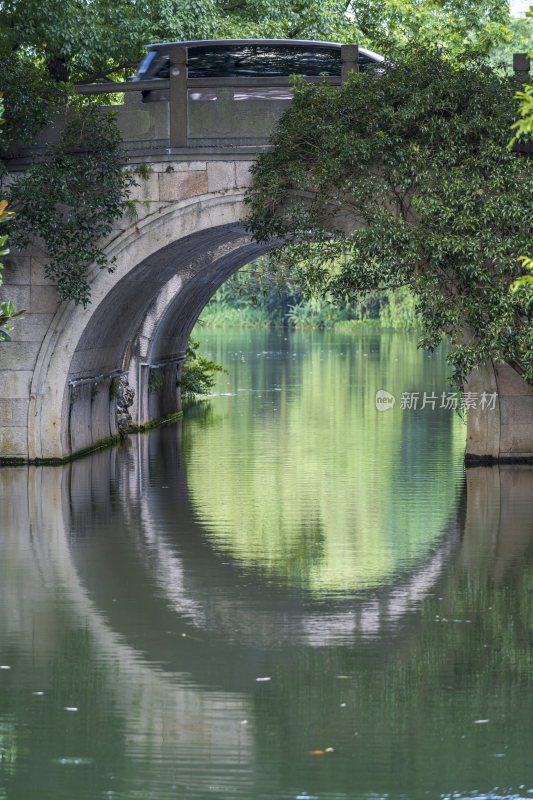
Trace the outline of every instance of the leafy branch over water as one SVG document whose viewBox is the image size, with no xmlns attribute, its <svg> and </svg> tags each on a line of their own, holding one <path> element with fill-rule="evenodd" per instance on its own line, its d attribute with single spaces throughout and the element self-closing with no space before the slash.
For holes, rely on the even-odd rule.
<svg viewBox="0 0 533 800">
<path fill-rule="evenodd" d="M 182 396 L 190 398 L 199 395 L 207 394 L 213 387 L 215 383 L 217 373 L 222 372 L 227 374 L 229 372 L 219 364 L 197 353 L 200 343 L 190 337 L 186 352 L 186 360 L 183 366 L 181 378 L 179 382 L 181 389 Z"/>
<path fill-rule="evenodd" d="M 417 297 L 417 307 L 423 321 L 422 345 L 433 349 L 445 334 L 455 347 L 448 357 L 460 379 L 488 358 L 511 362 L 528 381 L 533 378 L 532 322 L 520 297 L 509 289 L 521 272 L 519 259 L 530 243 L 533 214 L 533 171 L 530 160 L 508 150 L 509 130 L 515 116 L 516 80 L 500 76 L 474 52 L 452 58 L 432 49 L 414 49 L 379 74 L 356 74 L 339 90 L 326 85 L 297 84 L 295 102 L 282 118 L 272 140 L 275 149 L 261 156 L 253 170 L 254 180 L 248 195 L 251 227 L 258 241 L 283 238 L 290 244 L 279 254 L 310 294 L 328 293 L 340 300 L 355 299 L 371 291 L 409 286 Z"/>
</svg>

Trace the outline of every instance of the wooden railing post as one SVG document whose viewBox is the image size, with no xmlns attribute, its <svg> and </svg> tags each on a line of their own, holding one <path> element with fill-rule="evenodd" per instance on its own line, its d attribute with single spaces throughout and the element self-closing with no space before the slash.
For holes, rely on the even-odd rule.
<svg viewBox="0 0 533 800">
<path fill-rule="evenodd" d="M 351 72 L 357 73 L 359 70 L 358 57 L 359 53 L 357 45 L 341 45 L 341 61 L 342 65 L 341 70 L 341 82 L 344 83 L 348 78 Z"/>
<path fill-rule="evenodd" d="M 187 49 L 181 46 L 171 47 L 169 52 L 170 64 L 170 98 L 169 107 L 170 129 L 170 147 L 187 147 L 188 113 L 187 78 Z"/>
<path fill-rule="evenodd" d="M 524 82 L 528 81 L 531 63 L 530 58 L 526 53 L 518 53 L 513 55 L 513 68 L 516 77 L 524 81 Z"/>
</svg>

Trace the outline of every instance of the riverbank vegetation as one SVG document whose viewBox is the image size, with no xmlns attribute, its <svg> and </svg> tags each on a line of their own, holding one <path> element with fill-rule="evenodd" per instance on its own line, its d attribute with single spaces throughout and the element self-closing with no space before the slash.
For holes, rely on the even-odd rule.
<svg viewBox="0 0 533 800">
<path fill-rule="evenodd" d="M 268 258 L 262 258 L 242 270 L 220 288 L 202 312 L 200 319 L 201 324 L 216 327 L 242 327 L 246 328 L 279 327 L 331 329 L 344 329 L 365 324 L 392 329 L 412 330 L 420 328 L 421 322 L 417 314 L 415 296 L 405 287 L 381 292 L 374 291 L 356 300 L 340 300 L 328 295 L 311 297 L 306 297 L 300 286 L 287 274 L 280 275 L 279 271 L 272 269 Z"/>
</svg>

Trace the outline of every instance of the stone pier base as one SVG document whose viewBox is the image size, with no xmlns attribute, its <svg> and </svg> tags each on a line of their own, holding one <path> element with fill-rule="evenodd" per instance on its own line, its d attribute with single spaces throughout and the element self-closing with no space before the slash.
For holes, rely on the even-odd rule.
<svg viewBox="0 0 533 800">
<path fill-rule="evenodd" d="M 470 408 L 467 413 L 467 436 L 465 460 L 467 464 L 506 462 L 533 461 L 533 387 L 525 382 L 515 369 L 507 364 L 494 364 L 491 360 L 482 368 L 475 370 L 471 375 L 465 387 L 465 392 L 470 392 L 477 396 L 477 408 Z M 486 407 L 481 409 L 479 401 L 484 392 L 487 399 Z"/>
</svg>

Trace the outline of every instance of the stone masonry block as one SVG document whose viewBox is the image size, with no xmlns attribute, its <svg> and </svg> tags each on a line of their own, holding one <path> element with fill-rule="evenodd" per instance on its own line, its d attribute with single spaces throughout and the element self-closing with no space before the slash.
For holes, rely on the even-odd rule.
<svg viewBox="0 0 533 800">
<path fill-rule="evenodd" d="M 11 335 L 14 342 L 36 342 L 41 343 L 45 336 L 51 322 L 53 318 L 53 314 L 36 314 L 26 313 L 22 319 L 13 323 L 13 331 L 11 331 Z"/>
<path fill-rule="evenodd" d="M 208 189 L 207 173 L 204 171 L 193 171 L 189 172 L 158 173 L 160 201 L 172 202 L 206 193 Z"/>
<path fill-rule="evenodd" d="M 20 342 L 14 341 L 10 343 L 0 345 L 1 351 L 0 363 L 3 370 L 33 370 L 40 347 L 40 342 Z M 5 396 L 0 391 L 0 397 Z"/>
<path fill-rule="evenodd" d="M 158 103 L 159 104 L 128 105 L 120 106 L 117 121 L 118 126 L 124 141 L 132 141 L 162 139 L 168 139 L 169 133 L 169 111 L 168 104 Z"/>
<path fill-rule="evenodd" d="M 533 424 L 522 424 L 516 423 L 501 426 L 500 455 L 510 457 L 529 455 L 533 455 Z"/>
<path fill-rule="evenodd" d="M 23 427 L 27 425 L 29 401 L 28 399 L 0 399 L 0 427 Z"/>
<path fill-rule="evenodd" d="M 500 397 L 500 404 L 502 425 L 510 425 L 533 424 L 533 395 L 515 395 L 513 396 L 506 396 Z"/>
<path fill-rule="evenodd" d="M 6 280 L 0 290 L 0 297 L 2 301 L 11 300 L 16 310 L 28 309 L 30 305 L 30 286 L 23 286 L 11 285 Z"/>
<path fill-rule="evenodd" d="M 91 428 L 91 413 L 93 386 L 91 381 L 71 388 L 71 405 L 69 425 L 71 448 L 72 453 L 79 451 L 91 446 L 93 442 Z"/>
<path fill-rule="evenodd" d="M 146 217 L 157 212 L 166 205 L 160 201 L 150 201 L 149 207 L 141 203 L 136 204 L 136 209 L 137 215 L 135 220 L 129 214 L 124 213 L 121 218 L 114 220 L 112 230 L 115 234 L 119 231 L 127 230 L 141 221 Z M 113 232 L 110 237 L 113 238 Z"/>
<path fill-rule="evenodd" d="M 185 161 L 177 162 L 169 161 L 167 162 L 163 161 L 148 165 L 153 169 L 155 173 L 190 172 L 193 171 L 206 171 L 206 161 Z"/>
<path fill-rule="evenodd" d="M 157 201 L 159 198 L 159 183 L 157 173 L 153 173 L 146 180 L 137 176 L 136 180 L 140 184 L 137 186 L 131 187 L 129 197 L 130 200 L 147 201 Z"/>
<path fill-rule="evenodd" d="M 30 258 L 27 256 L 9 255 L 4 262 L 4 268 L 2 271 L 2 277 L 4 284 L 17 285 L 28 285 L 30 282 Z"/>
<path fill-rule="evenodd" d="M 207 164 L 207 170 L 208 190 L 211 192 L 224 191 L 236 187 L 235 168 L 235 162 L 214 161 Z"/>
<path fill-rule="evenodd" d="M 28 446 L 27 435 L 27 427 L 11 427 L 0 428 L 0 457 L 10 456 L 27 458 L 27 450 Z"/>
<path fill-rule="evenodd" d="M 31 298 L 29 308 L 33 313 L 55 313 L 59 303 L 56 286 L 36 285 L 32 285 L 31 290 Z"/>
<path fill-rule="evenodd" d="M 30 388 L 33 375 L 32 371 L 19 370 L 17 371 L 2 369 L 0 371 L 0 395 L 5 399 L 29 398 L 30 392 Z M 0 351 L 0 367 L 2 367 L 2 351 Z"/>
<path fill-rule="evenodd" d="M 251 177 L 250 170 L 251 166 L 256 162 L 252 161 L 235 161 L 236 175 L 236 187 L 246 187 L 250 185 L 251 181 Z"/>
<path fill-rule="evenodd" d="M 31 283 L 35 285 L 41 285 L 50 286 L 54 285 L 52 280 L 46 277 L 45 270 L 45 262 L 32 256 L 31 261 Z"/>
<path fill-rule="evenodd" d="M 506 396 L 510 395 L 521 396 L 533 396 L 533 387 L 525 382 L 519 374 L 508 364 L 496 364 L 495 369 L 500 395 Z"/>
</svg>

